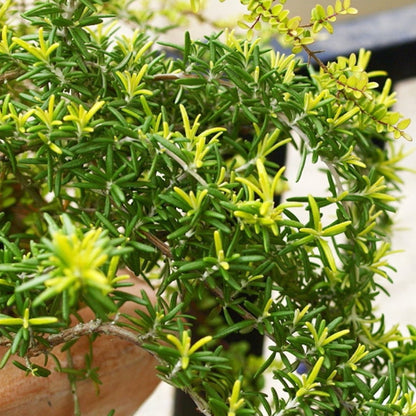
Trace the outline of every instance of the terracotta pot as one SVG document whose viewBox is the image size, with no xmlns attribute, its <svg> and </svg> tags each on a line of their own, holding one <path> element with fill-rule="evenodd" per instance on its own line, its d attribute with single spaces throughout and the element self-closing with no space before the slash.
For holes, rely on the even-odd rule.
<svg viewBox="0 0 416 416">
<path fill-rule="evenodd" d="M 82 416 L 106 416 L 111 409 L 116 409 L 115 416 L 126 416 L 133 415 L 138 408 L 152 392 L 159 382 L 155 368 L 156 363 L 154 358 L 147 352 L 127 341 L 112 336 L 100 335 L 94 342 L 94 347 L 92 368 L 99 367 L 98 375 L 102 383 L 99 387 L 99 395 L 94 383 L 89 380 L 77 382 L 77 392 L 79 399 Z M 53 373 L 47 378 L 40 377 L 26 376 L 24 372 L 15 367 L 11 362 L 16 357 L 11 357 L 4 369 L 0 370 L 0 416 L 7 416 L 73 416 L 74 404 L 69 382 L 66 374 L 56 372 L 54 360 L 50 359 L 46 367 Z M 72 349 L 72 360 L 75 368 L 83 368 L 85 354 L 89 351 L 89 344 L 86 337 L 81 337 Z M 61 361 L 63 367 L 67 366 L 66 353 L 60 351 L 61 346 L 56 346 L 53 352 Z M 127 303 L 122 311 L 127 312 L 138 308 L 138 304 Z M 80 312 L 86 322 L 91 318 L 91 312 L 85 309 Z M 34 358 L 32 362 L 44 366 L 44 356 Z M 133 290 L 137 295 L 143 285 L 137 284 Z M 0 356 L 4 355 L 5 349 L 0 348 Z"/>
</svg>

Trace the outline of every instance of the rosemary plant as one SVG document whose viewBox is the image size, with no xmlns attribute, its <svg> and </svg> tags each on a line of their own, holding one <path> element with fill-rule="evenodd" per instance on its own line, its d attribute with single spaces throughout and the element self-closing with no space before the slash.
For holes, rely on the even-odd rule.
<svg viewBox="0 0 416 416">
<path fill-rule="evenodd" d="M 158 373 L 164 381 L 190 394 L 203 415 L 415 415 L 415 328 L 409 327 L 409 336 L 385 327 L 383 317 L 374 312 L 373 303 L 394 269 L 389 263 L 391 223 L 400 189 L 401 152 L 394 140 L 404 137 L 409 121 L 391 109 L 396 99 L 383 72 L 366 72 L 371 53 L 364 51 L 324 64 L 311 45 L 320 30 L 331 32 L 338 15 L 355 13 L 348 0 L 337 0 L 329 7 L 315 6 L 308 23 L 290 15 L 282 0 L 240 0 L 248 9 L 239 24 L 248 34 L 239 38 L 233 30 L 194 40 L 185 32 L 183 44 L 158 44 L 153 38 L 152 13 L 144 1 L 139 12 L 119 1 L 81 0 L 38 1 L 23 13 L 24 25 L 16 17 L 11 0 L 6 0 L 0 8 L 1 39 L 0 44 L 0 345 L 8 347 L 0 366 L 17 355 L 26 358 L 26 365 L 16 364 L 34 376 L 48 377 L 49 370 L 31 363 L 32 356 L 47 354 L 60 343 L 68 349 L 81 333 L 69 323 L 80 307 L 87 304 L 97 318 L 89 327 L 89 337 L 109 333 L 127 338 L 159 359 Z M 281 156 L 290 147 L 297 151 L 301 160 L 296 181 L 303 181 L 311 165 L 321 161 L 325 165 L 326 191 L 318 195 L 299 195 L 285 200 L 284 192 L 290 185 Z M 234 365 L 225 337 L 238 333 L 257 332 L 269 340 L 263 359 L 251 365 Z M 129 283 L 116 272 L 126 266 L 156 291 L 155 303 L 142 292 L 132 296 L 121 289 Z M 164 0 L 162 9 L 183 17 L 198 13 L 198 0 L 193 0 L 188 7 Z M 294 53 L 285 55 L 270 49 L 257 35 L 258 31 L 290 44 Z M 119 310 L 127 300 L 144 308 L 118 321 Z M 259 392 L 259 379 L 271 371 L 278 387 Z M 127 19 L 134 26 L 131 35 L 117 35 L 117 19 Z M 195 304 L 205 311 L 205 323 L 199 324 Z M 305 63 L 296 54 L 303 49 L 310 57 Z"/>
</svg>

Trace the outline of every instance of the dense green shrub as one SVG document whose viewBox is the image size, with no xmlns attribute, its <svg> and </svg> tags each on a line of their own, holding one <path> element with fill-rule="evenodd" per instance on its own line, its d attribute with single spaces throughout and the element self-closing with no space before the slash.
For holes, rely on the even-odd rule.
<svg viewBox="0 0 416 416">
<path fill-rule="evenodd" d="M 40 1 L 24 12 L 25 26 L 15 19 L 9 0 L 1 5 L 0 80 L 0 200 L 1 214 L 0 245 L 0 344 L 9 347 L 1 365 L 16 354 L 27 358 L 26 370 L 36 376 L 48 376 L 47 370 L 31 364 L 30 358 L 68 341 L 70 316 L 86 304 L 99 320 L 83 328 L 94 337 L 103 324 L 117 335 L 121 327 L 130 331 L 132 341 L 158 356 L 161 379 L 191 394 L 203 415 L 245 415 L 415 414 L 415 328 L 409 328 L 411 337 L 404 336 L 396 329 L 386 330 L 383 317 L 374 313 L 373 301 L 389 279 L 390 225 L 397 204 L 402 154 L 394 143 L 410 122 L 390 109 L 395 100 L 389 79 L 379 88 L 382 73 L 365 71 L 371 54 L 365 51 L 324 64 L 310 46 L 317 32 L 328 29 L 339 14 L 354 13 L 348 1 L 336 1 L 333 7 L 313 9 L 310 25 L 290 16 L 281 2 L 241 0 L 249 9 L 239 26 L 249 30 L 247 40 L 228 31 L 193 41 L 186 32 L 182 45 L 157 44 L 147 36 L 150 14 L 144 9 L 130 15 L 121 3 L 94 0 Z M 286 200 L 283 193 L 291 185 L 285 176 L 285 167 L 278 155 L 290 146 L 298 152 L 301 160 L 296 181 L 302 181 L 317 161 L 324 163 L 327 192 L 317 195 L 299 195 Z M 256 331 L 268 338 L 270 344 L 261 362 L 236 366 L 222 340 L 231 333 Z M 305 50 L 316 68 L 293 55 L 278 54 L 256 38 L 254 28 L 278 35 L 296 51 Z M 115 272 L 125 266 L 153 287 L 158 296 L 154 305 L 144 293 L 131 296 L 121 290 L 127 283 Z M 128 16 L 140 28 L 129 35 L 117 35 L 112 13 Z M 123 324 L 113 317 L 128 299 L 145 308 Z M 260 393 L 255 390 L 264 372 L 272 372 L 279 389 Z M 206 312 L 206 323 L 195 326 L 195 303 Z"/>
</svg>

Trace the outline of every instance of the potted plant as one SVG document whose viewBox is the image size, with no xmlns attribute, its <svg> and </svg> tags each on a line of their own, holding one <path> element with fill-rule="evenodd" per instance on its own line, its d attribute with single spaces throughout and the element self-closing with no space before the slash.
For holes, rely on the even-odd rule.
<svg viewBox="0 0 416 416">
<path fill-rule="evenodd" d="M 39 2 L 24 12 L 25 25 L 14 23 L 10 0 L 1 5 L 0 78 L 0 196 L 0 283 L 1 379 L 14 393 L 15 406 L 32 404 L 31 414 L 131 414 L 133 407 L 125 405 L 156 385 L 154 361 L 144 362 L 143 354 L 156 360 L 159 378 L 189 394 L 202 415 L 251 415 L 414 414 L 414 327 L 409 327 L 410 337 L 385 328 L 383 317 L 375 313 L 373 303 L 392 269 L 387 260 L 392 217 L 397 205 L 402 154 L 393 141 L 403 136 L 409 121 L 390 109 L 395 100 L 388 78 L 380 87 L 383 73 L 365 71 L 371 54 L 365 51 L 324 64 L 310 46 L 317 32 L 330 31 L 337 16 L 355 12 L 348 0 L 337 0 L 329 7 L 316 6 L 307 25 L 289 14 L 282 2 L 241 0 L 248 10 L 239 25 L 248 32 L 242 40 L 231 30 L 194 41 L 186 33 L 182 45 L 164 43 L 162 51 L 152 39 L 151 12 L 145 8 L 129 17 L 143 28 L 118 37 L 110 16 L 125 13 L 122 3 L 93 0 Z M 327 190 L 323 193 L 281 198 L 284 190 L 307 177 L 309 165 L 323 162 Z M 258 333 L 270 341 L 263 358 L 252 359 L 243 343 L 231 344 L 230 335 Z M 272 50 L 253 37 L 256 29 L 280 36 L 295 52 L 287 56 Z M 296 178 L 286 178 L 283 154 L 288 147 L 295 149 L 301 160 Z M 41 388 L 73 399 L 72 406 L 34 401 Z M 279 388 L 260 392 L 261 377 L 271 371 Z M 190 9 L 168 8 L 171 19 L 196 12 L 198 1 L 193 0 Z M 21 407 L 7 408 L 4 391 L 0 401 L 1 414 L 19 414 Z M 56 376 L 68 377 L 69 383 L 61 388 L 47 381 Z M 95 399 L 86 383 L 87 378 L 103 391 Z M 295 56 L 304 49 L 315 67 Z M 111 358 L 110 374 L 99 372 Z M 20 392 L 34 379 L 39 387 Z"/>
</svg>

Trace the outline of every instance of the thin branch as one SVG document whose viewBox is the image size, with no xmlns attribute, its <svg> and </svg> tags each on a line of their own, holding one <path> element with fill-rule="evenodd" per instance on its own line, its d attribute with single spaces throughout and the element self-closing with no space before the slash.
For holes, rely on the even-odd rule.
<svg viewBox="0 0 416 416">
<path fill-rule="evenodd" d="M 6 72 L 0 75 L 0 83 L 4 83 L 15 79 L 17 78 L 24 73 L 25 73 L 25 71 L 21 69 L 17 70 L 14 70 Z"/>
<path fill-rule="evenodd" d="M 327 65 L 325 65 L 323 61 L 318 57 L 317 52 L 312 51 L 312 50 L 305 45 L 302 45 L 302 47 L 309 57 L 313 59 L 324 72 L 329 73 L 329 71 Z"/>
<path fill-rule="evenodd" d="M 54 347 L 79 338 L 86 335 L 99 334 L 115 336 L 131 343 L 139 347 L 142 347 L 144 342 L 144 338 L 124 328 L 118 326 L 113 323 L 109 322 L 104 323 L 100 320 L 92 320 L 86 323 L 80 323 L 70 328 L 64 329 L 60 333 L 50 335 L 45 338 L 46 343 L 36 344 L 27 349 L 26 357 L 35 357 L 46 353 Z M 5 337 L 0 337 L 0 346 L 11 347 L 13 340 Z"/>
<path fill-rule="evenodd" d="M 196 393 L 189 388 L 185 387 L 181 389 L 185 394 L 189 395 L 196 405 L 199 412 L 204 415 L 207 416 L 212 416 L 212 413 L 210 412 L 208 403 L 201 397 Z"/>
<path fill-rule="evenodd" d="M 173 258 L 172 252 L 167 244 L 149 232 L 141 230 L 140 229 L 140 233 L 145 235 L 145 236 L 148 240 L 150 242 L 163 254 L 167 257 L 169 258 Z"/>
<path fill-rule="evenodd" d="M 157 74 L 153 76 L 153 80 L 158 81 L 173 81 L 181 79 L 200 79 L 200 76 L 192 74 L 186 74 L 182 72 L 183 73 L 171 73 Z M 234 85 L 230 82 L 226 80 L 220 79 L 215 78 L 215 79 L 219 84 L 229 88 L 232 88 Z M 202 77 L 208 81 L 210 80 L 206 75 Z"/>
</svg>

